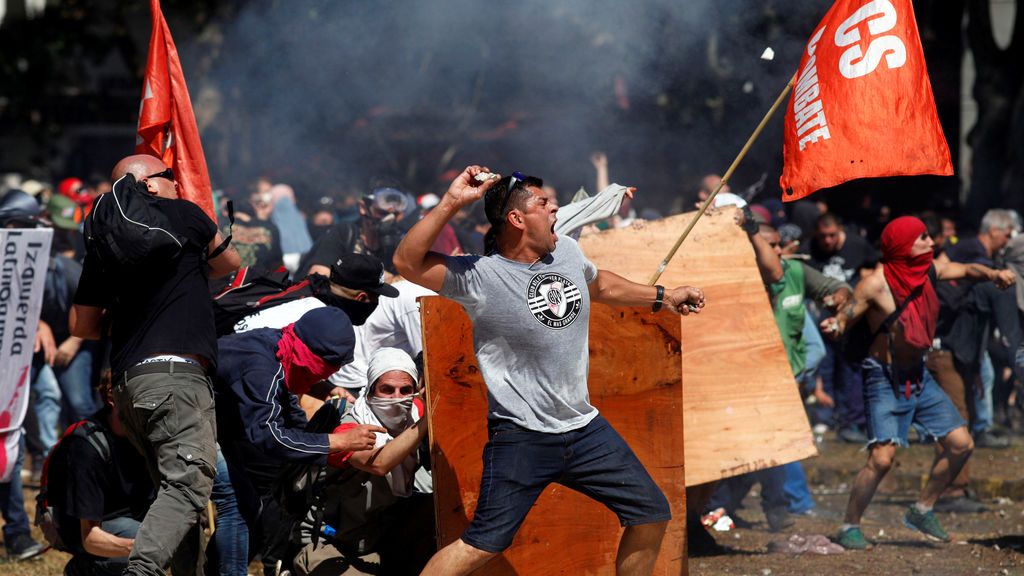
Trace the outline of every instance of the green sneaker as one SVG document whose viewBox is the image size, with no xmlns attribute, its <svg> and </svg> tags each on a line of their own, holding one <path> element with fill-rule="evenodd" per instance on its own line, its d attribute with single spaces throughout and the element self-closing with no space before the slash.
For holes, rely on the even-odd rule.
<svg viewBox="0 0 1024 576">
<path fill-rule="evenodd" d="M 942 542 L 950 542 L 950 537 L 941 526 L 935 517 L 933 510 L 923 514 L 919 512 L 914 505 L 911 505 L 904 517 L 903 521 L 906 526 L 911 529 L 922 533 L 930 539 Z"/>
<path fill-rule="evenodd" d="M 836 538 L 836 542 L 844 548 L 848 550 L 866 550 L 871 548 L 872 546 L 865 538 L 859 527 L 852 527 L 840 531 Z"/>
</svg>

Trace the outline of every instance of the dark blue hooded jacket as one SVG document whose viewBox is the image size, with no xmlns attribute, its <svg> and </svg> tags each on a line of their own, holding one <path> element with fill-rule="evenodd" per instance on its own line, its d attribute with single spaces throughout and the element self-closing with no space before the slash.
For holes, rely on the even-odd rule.
<svg viewBox="0 0 1024 576">
<path fill-rule="evenodd" d="M 264 328 L 222 337 L 218 340 L 219 353 L 215 383 L 218 431 L 221 442 L 247 440 L 269 457 L 310 464 L 324 464 L 329 450 L 328 434 L 306 432 L 307 419 L 295 396 L 286 388 L 283 367 L 276 357 L 281 330 Z M 342 311 L 327 307 L 308 312 L 296 325 L 296 332 L 314 352 L 333 363 L 351 362 L 355 340 L 351 325 Z M 307 337 L 299 329 L 305 319 Z"/>
</svg>

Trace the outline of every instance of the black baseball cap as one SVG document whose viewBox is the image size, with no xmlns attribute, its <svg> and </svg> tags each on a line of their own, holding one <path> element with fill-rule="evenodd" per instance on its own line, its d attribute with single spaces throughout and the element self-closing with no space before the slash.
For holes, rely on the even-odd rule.
<svg viewBox="0 0 1024 576">
<path fill-rule="evenodd" d="M 399 296 L 399 291 L 385 282 L 383 264 L 379 259 L 369 254 L 349 253 L 339 258 L 331 267 L 330 280 L 334 283 L 350 289 L 363 291 L 393 298 Z"/>
</svg>

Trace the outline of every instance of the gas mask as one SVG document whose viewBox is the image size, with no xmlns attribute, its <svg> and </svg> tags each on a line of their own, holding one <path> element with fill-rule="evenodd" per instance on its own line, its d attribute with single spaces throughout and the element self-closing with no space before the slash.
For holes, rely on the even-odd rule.
<svg viewBox="0 0 1024 576">
<path fill-rule="evenodd" d="M 363 218 L 375 232 L 377 244 L 372 250 L 374 255 L 382 261 L 389 272 L 395 273 L 392 261 L 394 253 L 403 236 L 407 232 L 406 219 L 415 222 L 415 218 L 401 218 L 412 208 L 408 196 L 393 188 L 379 188 L 363 198 L 364 206 L 364 213 Z"/>
<path fill-rule="evenodd" d="M 394 254 L 399 244 L 407 231 L 396 218 L 394 214 L 390 214 L 382 219 L 374 222 L 377 233 L 377 247 L 373 252 L 382 262 L 387 270 L 392 273 L 396 273 L 392 263 Z"/>
</svg>

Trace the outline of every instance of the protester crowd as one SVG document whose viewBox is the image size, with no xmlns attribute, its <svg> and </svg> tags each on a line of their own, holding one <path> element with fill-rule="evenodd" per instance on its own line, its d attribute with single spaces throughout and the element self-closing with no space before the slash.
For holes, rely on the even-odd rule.
<svg viewBox="0 0 1024 576">
<path fill-rule="evenodd" d="M 259 177 L 243 195 L 214 194 L 219 220 L 215 226 L 197 207 L 176 199 L 174 175 L 154 158 L 131 157 L 116 166 L 112 179 L 89 182 L 70 177 L 52 185 L 8 175 L 0 197 L 0 221 L 6 227 L 50 227 L 54 232 L 31 374 L 31 405 L 14 478 L 0 487 L 4 544 L 11 559 L 29 559 L 51 545 L 72 554 L 66 574 L 95 574 L 197 572 L 244 575 L 251 560 L 262 561 L 264 574 L 418 574 L 436 549 L 420 331 L 417 297 L 436 293 L 400 276 L 393 257 L 406 232 L 438 206 L 444 192 L 381 187 L 352 198 L 319 198 L 271 178 Z M 784 205 L 765 189 L 734 193 L 724 186 L 715 206 L 740 206 L 738 221 L 750 238 L 794 376 L 816 437 L 833 431 L 840 441 L 867 446 L 904 440 L 881 435 L 865 400 L 870 384 L 831 332 L 829 321 L 855 302 L 858 284 L 879 273 L 887 248 L 882 234 L 895 216 L 883 205 L 840 216 L 819 200 Z M 934 246 L 934 260 L 1005 271 L 986 281 L 934 278 L 939 313 L 925 363 L 931 391 L 951 400 L 975 447 L 1006 448 L 1020 430 L 1024 357 L 1021 322 L 1024 306 L 1024 238 L 1018 213 L 991 209 L 980 222 L 962 222 L 953 214 L 918 213 Z M 82 227 L 98 196 L 134 186 L 164 200 L 160 207 L 188 241 L 172 267 L 161 261 L 135 274 L 113 269 L 87 249 Z M 733 526 L 741 500 L 758 482 L 770 530 L 785 530 L 794 515 L 815 513 L 815 503 L 799 462 L 722 481 L 706 509 L 696 511 L 707 531 L 691 531 L 691 543 Z M 548 205 L 558 207 L 559 233 L 577 237 L 678 212 L 707 197 L 720 180 L 711 174 L 664 211 L 635 209 L 631 190 L 609 185 L 607 157 L 594 154 L 597 196 L 569 196 L 544 187 Z M 480 202 L 464 206 L 442 226 L 430 249 L 444 255 L 483 254 L 491 220 Z M 935 513 L 971 513 L 985 509 L 968 488 L 969 466 L 962 467 L 934 505 Z M 37 515 L 50 544 L 34 541 L 22 498 L 22 486 L 44 488 Z M 914 422 L 907 440 L 930 444 L 938 431 Z M 201 531 L 217 526 L 204 555 Z M 1017 287 L 1003 290 L 1007 274 L 1018 279 Z"/>
</svg>

